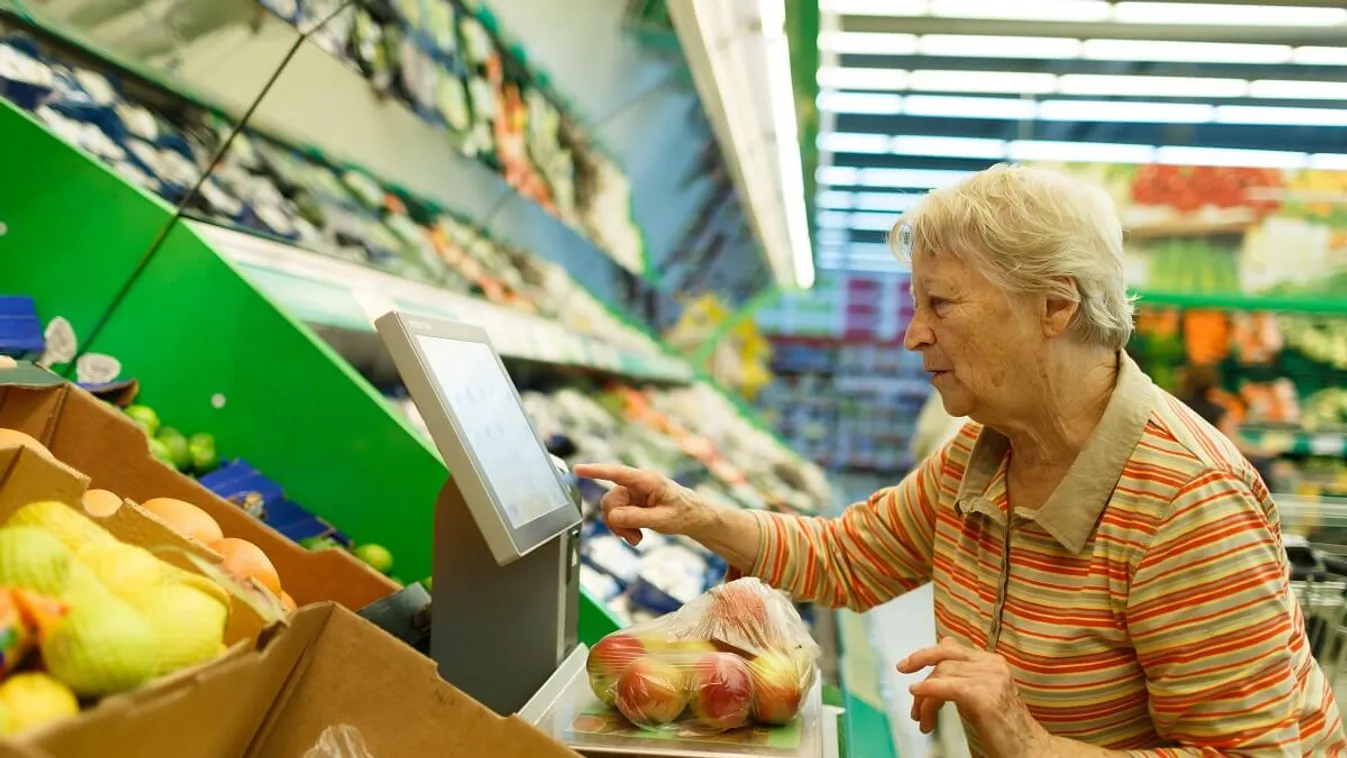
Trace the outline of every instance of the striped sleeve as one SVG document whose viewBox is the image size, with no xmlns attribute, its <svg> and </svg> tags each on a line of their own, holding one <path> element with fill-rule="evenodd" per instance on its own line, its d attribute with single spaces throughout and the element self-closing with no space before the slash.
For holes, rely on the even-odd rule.
<svg viewBox="0 0 1347 758">
<path fill-rule="evenodd" d="M 921 585 L 930 579 L 939 482 L 946 455 L 944 451 L 931 456 L 896 486 L 877 492 L 866 501 L 852 506 L 836 519 L 808 518 L 756 511 L 762 534 L 758 558 L 750 573 L 802 600 L 818 602 L 827 606 L 866 610 Z"/>
<path fill-rule="evenodd" d="M 1297 684 L 1291 645 L 1295 637 L 1283 552 L 1262 508 L 1242 481 L 1227 472 L 1213 471 L 1200 475 L 1179 491 L 1135 568 L 1127 602 L 1126 623 L 1146 679 L 1153 723 L 1160 737 L 1182 747 L 1143 753 L 1166 756 L 1300 756 Z"/>
</svg>

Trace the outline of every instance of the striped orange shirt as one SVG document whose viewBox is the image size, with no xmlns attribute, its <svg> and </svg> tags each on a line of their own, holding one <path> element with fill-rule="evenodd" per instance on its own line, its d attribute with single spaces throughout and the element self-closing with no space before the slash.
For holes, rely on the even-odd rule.
<svg viewBox="0 0 1347 758">
<path fill-rule="evenodd" d="M 901 482 L 831 520 L 758 513 L 763 543 L 751 573 L 801 598 L 862 611 L 933 581 L 937 633 L 1004 656 L 1032 715 L 1053 734 L 1098 746 L 1158 756 L 1295 756 L 1347 754 L 1340 717 L 1329 684 L 1311 653 L 1300 609 L 1291 589 L 1276 507 L 1259 475 L 1227 439 L 1151 381 L 1124 355 L 1117 384 L 1098 428 L 1049 500 L 1034 512 L 1010 506 L 1005 485 L 1010 443 L 1001 435 L 973 423 Z M 977 735 L 969 729 L 972 751 L 981 754 Z"/>
</svg>

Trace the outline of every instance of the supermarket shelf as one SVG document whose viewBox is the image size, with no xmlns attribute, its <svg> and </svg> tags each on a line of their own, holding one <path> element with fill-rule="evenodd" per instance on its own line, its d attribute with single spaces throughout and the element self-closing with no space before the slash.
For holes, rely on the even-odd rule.
<svg viewBox="0 0 1347 758">
<path fill-rule="evenodd" d="M 1293 531 L 1318 528 L 1347 528 L 1347 499 L 1326 497 L 1304 497 L 1299 495 L 1274 493 L 1273 498 L 1277 504 L 1281 522 L 1286 529 Z"/>
<path fill-rule="evenodd" d="M 1127 228 L 1126 232 L 1129 239 L 1155 239 L 1169 237 L 1204 237 L 1222 234 L 1241 234 L 1258 221 L 1256 217 L 1250 214 L 1216 220 L 1196 219 L 1139 225 Z"/>
<path fill-rule="evenodd" d="M 1306 297 L 1288 296 L 1231 294 L 1191 294 L 1143 291 L 1135 292 L 1143 306 L 1168 306 L 1182 308 L 1322 314 L 1327 315 L 1347 315 L 1347 297 L 1334 298 L 1317 295 Z"/>
<path fill-rule="evenodd" d="M 590 337 L 579 335 L 555 322 L 440 289 L 252 235 L 201 222 L 190 222 L 193 230 L 242 271 L 259 288 L 295 317 L 316 325 L 373 333 L 373 320 L 391 310 L 475 324 L 487 329 L 498 351 L 506 357 L 556 365 L 570 366 L 646 381 L 678 383 L 690 382 L 694 374 L 685 362 L 663 354 L 633 352 Z"/>
<path fill-rule="evenodd" d="M 1347 457 L 1347 430 L 1319 432 L 1312 432 L 1291 428 L 1263 427 L 1247 426 L 1240 429 L 1240 438 L 1270 455 L 1336 456 Z"/>
</svg>

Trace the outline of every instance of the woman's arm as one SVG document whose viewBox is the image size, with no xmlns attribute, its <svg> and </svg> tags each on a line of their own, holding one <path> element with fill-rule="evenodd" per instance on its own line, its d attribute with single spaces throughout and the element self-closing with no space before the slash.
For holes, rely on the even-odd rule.
<svg viewBox="0 0 1347 758">
<path fill-rule="evenodd" d="M 617 466 L 576 466 L 578 476 L 612 481 L 619 485 L 603 499 L 604 518 L 614 532 L 633 542 L 640 540 L 640 529 L 648 528 L 662 533 L 687 535 L 726 559 L 739 575 L 750 574 L 793 594 L 797 599 L 862 610 L 877 605 L 929 580 L 939 487 L 945 456 L 944 450 L 928 459 L 897 486 L 880 491 L 864 503 L 854 505 L 837 519 L 811 518 L 729 508 L 706 503 L 690 491 L 654 473 Z"/>
</svg>

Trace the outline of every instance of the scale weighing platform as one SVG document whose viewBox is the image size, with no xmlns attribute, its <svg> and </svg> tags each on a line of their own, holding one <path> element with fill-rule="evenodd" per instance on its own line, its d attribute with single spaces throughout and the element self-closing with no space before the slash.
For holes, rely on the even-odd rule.
<svg viewBox="0 0 1347 758">
<path fill-rule="evenodd" d="M 585 667 L 588 650 L 578 639 L 581 500 L 564 463 L 549 454 L 528 418 L 514 385 L 483 328 L 391 311 L 377 320 L 375 325 L 452 476 L 441 490 L 435 509 L 432 609 L 428 649 L 443 678 L 501 715 L 517 715 L 567 746 L 585 755 L 734 757 L 745 756 L 825 756 L 820 686 L 813 689 L 786 745 L 776 730 L 740 730 L 710 742 L 643 733 L 606 716 L 589 688 Z"/>
</svg>

